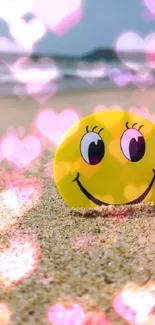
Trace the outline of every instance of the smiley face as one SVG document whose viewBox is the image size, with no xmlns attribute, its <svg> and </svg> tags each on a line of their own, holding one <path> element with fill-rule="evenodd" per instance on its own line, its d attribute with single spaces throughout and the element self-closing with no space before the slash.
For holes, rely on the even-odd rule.
<svg viewBox="0 0 155 325">
<path fill-rule="evenodd" d="M 122 205 L 153 201 L 155 204 L 155 126 L 149 121 L 135 114 L 123 111 L 116 111 L 109 110 L 101 112 L 97 112 L 82 119 L 70 128 L 57 148 L 54 159 L 54 178 L 58 191 L 66 203 L 71 207 L 92 207 L 104 205 Z"/>
</svg>

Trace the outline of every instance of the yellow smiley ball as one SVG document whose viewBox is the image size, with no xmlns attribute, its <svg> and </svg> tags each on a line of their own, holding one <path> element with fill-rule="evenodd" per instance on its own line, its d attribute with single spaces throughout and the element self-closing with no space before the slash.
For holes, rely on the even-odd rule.
<svg viewBox="0 0 155 325">
<path fill-rule="evenodd" d="M 108 111 L 98 112 L 85 117 L 70 128 L 63 138 L 55 153 L 53 170 L 55 183 L 60 194 L 68 206 L 73 207 L 94 207 L 104 205 L 117 205 L 134 204 L 144 202 L 155 202 L 155 127 L 151 122 L 144 118 L 135 114 L 123 111 L 107 110 Z"/>
</svg>

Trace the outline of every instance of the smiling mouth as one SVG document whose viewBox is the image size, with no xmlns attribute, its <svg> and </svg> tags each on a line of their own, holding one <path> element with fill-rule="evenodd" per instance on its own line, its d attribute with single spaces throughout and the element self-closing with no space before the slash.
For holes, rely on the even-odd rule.
<svg viewBox="0 0 155 325">
<path fill-rule="evenodd" d="M 76 182 L 78 185 L 83 194 L 90 200 L 94 203 L 99 206 L 106 205 L 104 206 L 115 205 L 128 205 L 141 203 L 143 201 L 150 191 L 154 183 L 155 179 L 155 169 L 153 169 L 154 176 L 153 177 L 149 185 L 145 191 L 137 198 L 132 201 L 126 203 L 120 204 L 111 204 L 100 200 L 96 198 L 87 191 L 81 183 L 79 179 L 80 175 L 78 171 L 76 178 L 71 182 Z"/>
</svg>

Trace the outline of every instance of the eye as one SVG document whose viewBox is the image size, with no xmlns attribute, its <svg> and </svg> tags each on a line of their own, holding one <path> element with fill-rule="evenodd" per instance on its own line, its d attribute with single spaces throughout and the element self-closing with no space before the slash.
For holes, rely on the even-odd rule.
<svg viewBox="0 0 155 325">
<path fill-rule="evenodd" d="M 123 134 L 121 138 L 121 148 L 123 153 L 126 158 L 132 162 L 137 162 L 142 159 L 145 153 L 145 149 L 146 145 L 145 144 L 145 140 L 142 134 L 139 130 L 132 128 L 128 128 Z"/>
<path fill-rule="evenodd" d="M 105 152 L 105 148 L 104 143 L 102 139 L 98 133 L 91 131 L 93 132 L 89 132 L 84 135 L 81 141 L 80 150 L 81 150 L 81 154 L 83 158 L 88 164 L 93 165 L 100 163 L 104 156 Z"/>
</svg>

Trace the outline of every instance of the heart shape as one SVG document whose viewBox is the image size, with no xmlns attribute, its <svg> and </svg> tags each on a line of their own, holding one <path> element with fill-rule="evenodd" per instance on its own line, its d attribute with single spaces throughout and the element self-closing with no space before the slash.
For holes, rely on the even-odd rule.
<svg viewBox="0 0 155 325">
<path fill-rule="evenodd" d="M 133 283 L 129 283 L 125 285 L 123 289 L 118 292 L 114 297 L 113 302 L 113 306 L 118 315 L 122 317 L 124 319 L 130 323 L 128 324 L 137 325 L 144 324 L 144 322 L 147 322 L 149 316 L 153 310 L 155 306 L 155 304 L 154 283 L 148 284 L 142 287 L 139 286 Z"/>
<path fill-rule="evenodd" d="M 89 82 L 91 84 L 93 84 L 96 80 L 100 78 L 104 78 L 107 74 L 107 70 L 104 63 L 84 63 L 82 62 L 77 65 L 77 75 L 82 78 Z"/>
<path fill-rule="evenodd" d="M 75 123 L 79 121 L 79 117 L 76 112 L 70 109 L 66 110 L 65 110 L 58 115 L 53 111 L 48 109 L 43 111 L 38 115 L 36 123 L 37 128 L 41 133 L 44 136 L 51 140 L 55 145 L 59 144 L 65 132 Z"/>
<path fill-rule="evenodd" d="M 28 13 L 32 6 L 33 0 L 22 0 L 22 2 L 19 0 L 9 1 L 11 0 L 1 0 L 1 4 L 0 17 L 9 23 L 23 16 Z"/>
<path fill-rule="evenodd" d="M 150 68 L 155 68 L 155 52 L 154 47 L 155 37 L 155 33 L 150 33 L 145 39 L 141 38 L 141 36 L 136 33 L 132 32 L 127 32 L 122 34 L 121 34 L 116 41 L 115 46 L 115 50 L 117 54 L 120 59 L 129 69 L 147 71 L 149 67 Z"/>
<path fill-rule="evenodd" d="M 60 72 L 56 64 L 52 59 L 48 58 L 44 58 L 40 59 L 36 62 L 27 57 L 23 57 L 25 58 L 18 59 L 15 64 L 9 67 L 12 74 L 15 79 L 25 84 L 25 94 L 26 92 L 34 98 L 40 103 L 44 102 L 55 93 L 56 89 L 56 88 L 53 82 L 54 81 L 59 78 Z"/>
<path fill-rule="evenodd" d="M 151 123 L 155 124 L 155 114 L 150 111 L 149 111 L 148 107 L 139 107 L 141 108 L 134 107 L 130 107 L 129 110 L 129 112 L 139 115 L 150 121 L 151 121 Z"/>
<path fill-rule="evenodd" d="M 74 304 L 68 308 L 66 308 L 63 306 L 59 304 L 56 304 L 49 309 L 48 316 L 49 322 L 53 323 L 51 324 L 54 325 L 83 325 L 83 323 L 85 315 L 83 309 L 79 305 L 75 304 Z"/>
<path fill-rule="evenodd" d="M 36 0 L 35 0 L 32 7 L 30 11 L 37 17 L 43 21 L 48 27 L 50 29 L 57 34 L 60 35 L 64 34 L 66 31 L 78 23 L 81 17 L 81 12 L 82 0 L 66 0 L 62 2 L 61 0 L 44 0 L 44 2 Z"/>
<path fill-rule="evenodd" d="M 144 73 L 138 73 L 134 75 L 133 74 L 132 80 L 133 84 L 134 84 L 139 88 L 144 89 L 149 87 L 152 86 L 153 82 L 154 82 L 154 78 L 150 72 L 146 72 Z"/>
<path fill-rule="evenodd" d="M 58 68 L 56 64 L 52 59 L 48 58 L 42 58 L 35 62 L 31 59 L 29 57 L 25 57 L 17 60 L 14 65 L 10 66 L 11 71 L 14 77 L 19 81 L 26 84 L 31 83 L 37 83 L 41 82 L 45 84 L 52 80 L 56 80 L 59 77 L 60 73 Z"/>
<path fill-rule="evenodd" d="M 1 148 L 2 154 L 5 158 L 12 162 L 19 168 L 23 168 L 30 164 L 30 163 L 40 155 L 41 151 L 41 146 L 39 141 L 36 137 L 32 136 L 29 136 L 25 137 L 21 142 L 17 137 L 13 136 L 9 136 L 5 138 L 4 138 L 1 144 Z"/>
<path fill-rule="evenodd" d="M 121 71 L 120 69 L 114 68 L 109 71 L 109 78 L 117 85 L 121 88 L 129 84 L 132 80 L 132 73 L 131 75 L 130 71 Z"/>
<path fill-rule="evenodd" d="M 29 210 L 35 207 L 39 204 L 42 194 L 42 183 L 39 179 L 35 178 L 23 179 L 25 178 L 20 176 L 20 179 L 18 179 L 18 176 L 10 181 L 11 175 L 1 175 L 7 180 L 0 182 L 5 184 L 5 189 L 0 194 L 1 215 L 0 216 L 0 234 L 4 233 L 9 231 L 11 227 L 20 221 L 22 217 L 26 215 Z"/>
<path fill-rule="evenodd" d="M 26 86 L 27 93 L 31 96 L 37 101 L 41 104 L 45 103 L 51 97 L 55 94 L 56 90 L 56 86 L 51 82 L 47 83 L 41 82 L 33 83 L 35 82 L 29 82 Z"/>
<path fill-rule="evenodd" d="M 147 8 L 148 9 L 150 9 L 148 10 L 152 13 L 150 14 L 155 14 L 155 2 L 152 0 L 144 0 L 144 3 Z"/>
<path fill-rule="evenodd" d="M 0 252 L 0 286 L 5 289 L 7 289 L 14 285 L 24 281 L 24 279 L 30 276 L 37 267 L 41 251 L 40 247 L 33 234 L 28 234 L 17 232 L 9 241 L 9 247 Z"/>
<path fill-rule="evenodd" d="M 0 49 L 1 55 L 4 53 L 9 53 L 13 54 L 13 53 L 17 54 L 18 53 L 22 54 L 26 52 L 24 48 L 18 43 L 14 41 L 12 41 L 5 37 L 0 37 Z M 31 51 L 27 52 L 30 53 L 30 52 Z"/>
<path fill-rule="evenodd" d="M 21 44 L 24 48 L 29 50 L 32 49 L 32 48 L 36 41 L 38 41 L 45 33 L 45 27 L 43 23 L 43 22 L 36 18 L 35 18 L 28 22 L 21 18 L 15 20 L 10 23 L 10 32 L 14 39 Z M 23 36 L 24 34 L 24 38 Z"/>
</svg>

